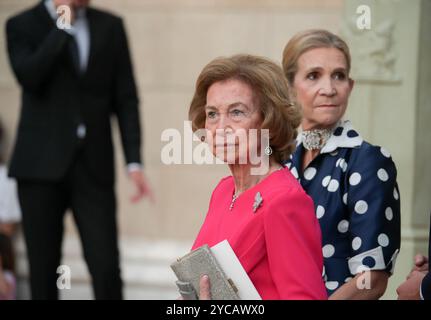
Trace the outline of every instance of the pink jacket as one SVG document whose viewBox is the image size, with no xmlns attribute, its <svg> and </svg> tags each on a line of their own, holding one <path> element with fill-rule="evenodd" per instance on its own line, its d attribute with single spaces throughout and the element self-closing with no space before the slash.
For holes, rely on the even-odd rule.
<svg viewBox="0 0 431 320">
<path fill-rule="evenodd" d="M 306 194 L 287 168 L 273 173 L 258 184 L 241 194 L 234 203 L 232 210 L 229 209 L 234 191 L 234 182 L 232 177 L 223 178 L 213 192 L 206 218 L 196 239 L 192 250 L 207 243 L 210 247 L 222 241 L 227 239 L 256 288 L 263 299 L 327 299 L 326 291 L 322 277 L 323 261 L 321 246 L 321 232 L 319 224 L 315 216 L 313 203 L 310 197 Z M 261 194 L 262 202 L 254 213 L 253 208 L 257 192 Z"/>
</svg>

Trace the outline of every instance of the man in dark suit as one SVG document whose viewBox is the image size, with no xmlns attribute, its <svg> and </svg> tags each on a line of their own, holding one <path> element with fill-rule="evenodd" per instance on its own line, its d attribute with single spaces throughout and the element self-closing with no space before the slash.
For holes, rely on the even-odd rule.
<svg viewBox="0 0 431 320">
<path fill-rule="evenodd" d="M 398 297 L 399 300 L 417 300 L 421 299 L 426 300 L 431 300 L 431 273 L 429 267 L 429 257 L 431 257 L 431 220 L 430 222 L 429 247 L 428 258 L 420 254 L 415 256 L 415 266 L 410 273 L 407 278 L 405 282 L 400 285 L 397 289 Z"/>
<path fill-rule="evenodd" d="M 141 144 L 138 99 L 124 26 L 121 19 L 111 14 L 88 7 L 89 0 L 44 0 L 34 7 L 9 19 L 6 24 L 7 42 L 11 66 L 22 89 L 22 106 L 15 145 L 10 164 L 10 175 L 18 180 L 18 192 L 23 215 L 23 228 L 29 262 L 31 292 L 34 299 L 58 299 L 57 280 L 57 268 L 60 264 L 64 214 L 67 209 L 71 209 L 81 238 L 83 251 L 91 276 L 96 299 L 122 299 L 122 291 L 117 240 L 116 205 L 114 190 L 114 157 L 111 136 L 111 115 L 115 115 L 118 121 L 125 158 L 128 165 L 128 175 L 138 190 L 133 200 L 151 194 L 143 174 L 140 150 Z M 57 23 L 67 18 L 63 5 L 70 9 L 71 25 Z"/>
</svg>

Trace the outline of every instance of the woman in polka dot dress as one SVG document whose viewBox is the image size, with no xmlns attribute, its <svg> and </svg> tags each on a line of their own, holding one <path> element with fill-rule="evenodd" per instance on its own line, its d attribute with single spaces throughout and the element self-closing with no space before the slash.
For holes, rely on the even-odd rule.
<svg viewBox="0 0 431 320">
<path fill-rule="evenodd" d="M 396 180 L 396 168 L 388 151 L 364 141 L 349 121 L 342 119 L 348 104 L 348 99 L 354 83 L 349 77 L 350 65 L 350 54 L 346 43 L 336 35 L 324 30 L 309 30 L 295 35 L 286 46 L 283 53 L 283 69 L 292 88 L 293 98 L 303 110 L 302 131 L 297 140 L 297 149 L 286 164 L 305 190 L 314 200 L 316 212 L 322 231 L 322 248 L 324 259 L 323 276 L 330 299 L 377 299 L 384 294 L 389 276 L 393 273 L 395 262 L 400 246 L 400 204 L 399 191 Z"/>
</svg>

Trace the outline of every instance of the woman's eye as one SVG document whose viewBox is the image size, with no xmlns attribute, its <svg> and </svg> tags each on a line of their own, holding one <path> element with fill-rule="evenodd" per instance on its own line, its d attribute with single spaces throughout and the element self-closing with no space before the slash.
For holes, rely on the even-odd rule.
<svg viewBox="0 0 431 320">
<path fill-rule="evenodd" d="M 339 80 L 344 80 L 346 79 L 346 75 L 345 74 L 341 72 L 338 72 L 334 74 L 334 79 Z"/>
<path fill-rule="evenodd" d="M 215 118 L 216 114 L 217 113 L 213 111 L 209 111 L 207 114 L 207 117 L 210 118 Z"/>
<path fill-rule="evenodd" d="M 241 116 L 245 114 L 243 111 L 236 109 L 235 109 L 230 112 L 232 116 L 237 117 Z"/>
<path fill-rule="evenodd" d="M 312 80 L 313 80 L 317 79 L 318 75 L 317 72 L 312 72 L 311 74 L 310 72 L 307 76 L 307 79 Z"/>
</svg>

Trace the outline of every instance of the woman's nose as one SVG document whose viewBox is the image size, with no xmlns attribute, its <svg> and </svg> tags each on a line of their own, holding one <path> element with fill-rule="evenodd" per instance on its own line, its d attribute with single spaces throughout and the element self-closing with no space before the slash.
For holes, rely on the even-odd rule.
<svg viewBox="0 0 431 320">
<path fill-rule="evenodd" d="M 321 83 L 321 87 L 319 90 L 319 94 L 330 96 L 332 96 L 336 94 L 336 90 L 331 79 L 323 79 Z"/>
<path fill-rule="evenodd" d="M 219 116 L 217 123 L 217 129 L 221 129 L 224 130 L 228 127 L 230 126 L 230 120 L 227 113 L 220 113 Z"/>
</svg>

